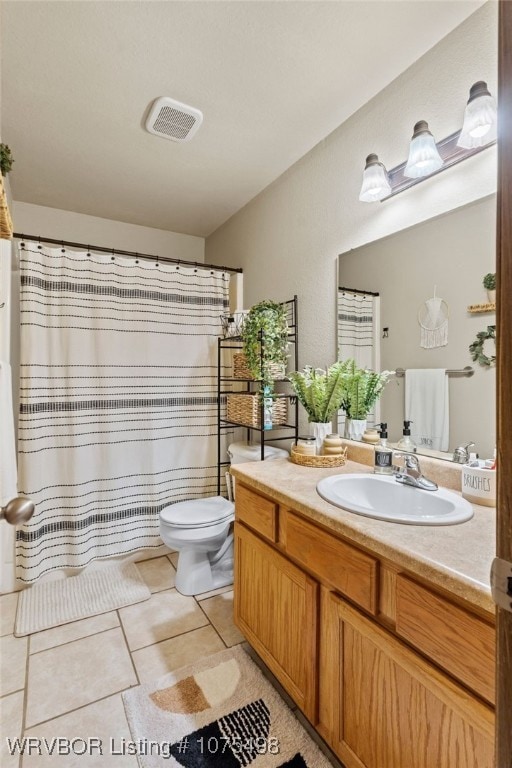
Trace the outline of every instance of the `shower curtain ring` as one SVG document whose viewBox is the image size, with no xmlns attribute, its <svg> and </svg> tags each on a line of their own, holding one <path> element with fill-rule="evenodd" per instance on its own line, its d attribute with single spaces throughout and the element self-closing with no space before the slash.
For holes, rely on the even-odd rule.
<svg viewBox="0 0 512 768">
<path fill-rule="evenodd" d="M 38 237 L 38 249 L 42 249 L 41 243 L 41 239 L 39 235 Z"/>
</svg>

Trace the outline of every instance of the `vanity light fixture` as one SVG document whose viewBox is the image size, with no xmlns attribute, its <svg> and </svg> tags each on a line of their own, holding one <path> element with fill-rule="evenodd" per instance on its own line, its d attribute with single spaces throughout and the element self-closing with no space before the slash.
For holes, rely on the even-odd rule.
<svg viewBox="0 0 512 768">
<path fill-rule="evenodd" d="M 441 168 L 443 161 L 438 150 L 433 136 L 426 121 L 422 120 L 415 124 L 409 151 L 409 157 L 403 173 L 407 178 L 417 178 L 427 176 Z"/>
<path fill-rule="evenodd" d="M 465 110 L 463 127 L 457 145 L 468 149 L 485 145 L 497 139 L 497 109 L 495 100 L 489 91 L 485 81 L 477 81 L 471 88 L 468 102 Z"/>
<path fill-rule="evenodd" d="M 363 174 L 363 178 L 361 190 L 359 196 L 360 201 L 368 202 L 379 201 L 391 194 L 391 190 L 386 169 L 384 165 L 379 160 L 377 155 L 373 153 L 367 156 L 365 168 Z"/>
<path fill-rule="evenodd" d="M 475 154 L 495 144 L 497 139 L 497 113 L 496 104 L 484 81 L 477 81 L 471 88 L 465 112 L 463 128 L 436 143 L 426 121 L 422 120 L 416 123 L 411 141 L 408 160 L 386 172 L 386 168 L 377 155 L 372 153 L 367 157 L 359 199 L 364 202 L 383 201 Z"/>
</svg>

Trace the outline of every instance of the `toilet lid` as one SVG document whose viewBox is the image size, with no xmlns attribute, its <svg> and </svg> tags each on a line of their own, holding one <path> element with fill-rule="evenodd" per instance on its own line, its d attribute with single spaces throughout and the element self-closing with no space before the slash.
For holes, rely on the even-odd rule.
<svg viewBox="0 0 512 768">
<path fill-rule="evenodd" d="M 225 519 L 233 516 L 234 511 L 234 507 L 233 503 L 220 496 L 197 499 L 177 503 L 164 508 L 160 513 L 161 520 L 176 527 L 204 527 L 224 521 Z"/>
</svg>

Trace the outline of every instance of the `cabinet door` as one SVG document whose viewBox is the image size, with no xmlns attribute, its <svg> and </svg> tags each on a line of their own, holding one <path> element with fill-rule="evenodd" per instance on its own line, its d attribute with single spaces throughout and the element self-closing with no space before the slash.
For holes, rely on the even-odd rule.
<svg viewBox="0 0 512 768">
<path fill-rule="evenodd" d="M 270 546 L 239 523 L 235 523 L 235 622 L 257 652 L 312 723 L 316 718 L 316 653 L 318 584 Z"/>
<path fill-rule="evenodd" d="M 333 706 L 330 742 L 348 768 L 493 768 L 494 715 L 492 709 L 477 699 L 391 635 L 360 614 L 331 592 L 322 615 L 327 622 L 326 635 L 330 639 L 332 652 L 325 651 L 322 671 L 327 688 L 321 692 L 321 702 L 330 696 Z M 329 658 L 330 669 L 325 667 L 325 658 Z"/>
</svg>

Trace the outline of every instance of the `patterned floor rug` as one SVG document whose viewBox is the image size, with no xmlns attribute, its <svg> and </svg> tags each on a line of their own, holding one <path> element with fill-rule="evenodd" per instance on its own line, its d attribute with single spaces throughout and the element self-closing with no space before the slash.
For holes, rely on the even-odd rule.
<svg viewBox="0 0 512 768">
<path fill-rule="evenodd" d="M 121 607 L 149 599 L 151 595 L 136 566 L 132 562 L 99 569 L 88 573 L 84 572 L 79 575 L 33 585 L 20 593 L 18 604 L 14 635 L 18 637 L 41 631 L 46 629 L 111 611 Z"/>
<path fill-rule="evenodd" d="M 328 768 L 330 764 L 279 695 L 243 649 L 239 646 L 211 656 L 167 675 L 152 684 L 144 684 L 124 692 L 123 699 L 135 750 L 141 768 L 159 768 L 163 766 L 181 766 L 188 768 Z"/>
</svg>

